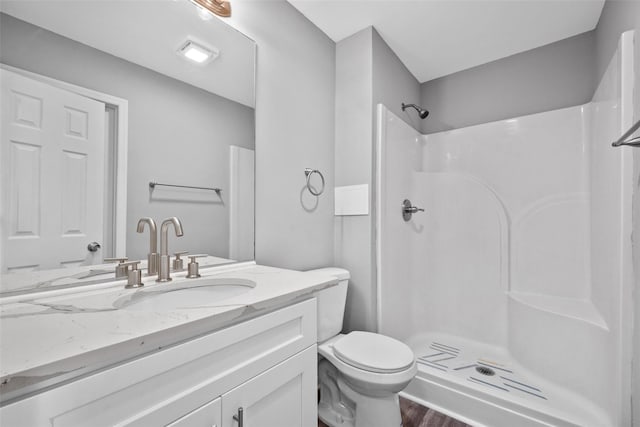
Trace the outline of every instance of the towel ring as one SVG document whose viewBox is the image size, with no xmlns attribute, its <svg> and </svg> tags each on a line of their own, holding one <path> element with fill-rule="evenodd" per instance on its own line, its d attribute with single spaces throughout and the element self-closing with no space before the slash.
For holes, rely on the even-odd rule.
<svg viewBox="0 0 640 427">
<path fill-rule="evenodd" d="M 325 181 L 324 177 L 320 171 L 316 169 L 314 169 L 306 168 L 304 172 L 306 177 L 306 186 L 310 193 L 315 196 L 319 196 L 324 192 L 325 186 Z M 314 173 L 319 175 L 321 179 L 322 185 L 321 189 L 319 191 L 315 191 L 311 185 L 310 184 L 310 179 L 311 177 Z"/>
</svg>

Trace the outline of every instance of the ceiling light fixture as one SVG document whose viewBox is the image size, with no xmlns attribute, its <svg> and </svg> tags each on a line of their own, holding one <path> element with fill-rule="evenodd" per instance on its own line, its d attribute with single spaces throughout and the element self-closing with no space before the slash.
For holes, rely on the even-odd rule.
<svg viewBox="0 0 640 427">
<path fill-rule="evenodd" d="M 218 16 L 225 17 L 231 17 L 231 6 L 229 1 L 217 0 L 190 0 L 197 5 Z"/>
<path fill-rule="evenodd" d="M 199 64 L 205 64 L 215 59 L 219 54 L 219 50 L 215 48 L 208 48 L 196 43 L 191 40 L 188 40 L 178 49 L 177 53 L 186 58 L 190 60 Z"/>
</svg>

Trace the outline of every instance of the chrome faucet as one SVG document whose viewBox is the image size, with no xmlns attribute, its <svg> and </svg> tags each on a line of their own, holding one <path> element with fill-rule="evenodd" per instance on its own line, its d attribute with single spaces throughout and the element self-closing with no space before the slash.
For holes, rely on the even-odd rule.
<svg viewBox="0 0 640 427">
<path fill-rule="evenodd" d="M 168 254 L 168 228 L 170 224 L 173 224 L 177 238 L 183 236 L 183 231 L 181 221 L 176 217 L 172 217 L 167 219 L 162 222 L 161 226 L 160 255 L 159 270 L 156 282 L 164 282 L 171 281 L 170 272 L 170 258 Z"/>
<path fill-rule="evenodd" d="M 137 233 L 143 233 L 145 224 L 149 224 L 150 236 L 150 244 L 148 256 L 148 274 L 153 275 L 158 273 L 158 264 L 157 241 L 157 229 L 155 221 L 149 217 L 143 217 L 138 221 L 137 228 Z"/>
</svg>

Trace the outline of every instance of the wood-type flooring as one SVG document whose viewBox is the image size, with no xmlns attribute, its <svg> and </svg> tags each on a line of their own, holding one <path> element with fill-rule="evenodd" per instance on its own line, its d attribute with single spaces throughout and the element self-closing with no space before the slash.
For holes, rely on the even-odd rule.
<svg viewBox="0 0 640 427">
<path fill-rule="evenodd" d="M 425 407 L 419 404 L 401 397 L 400 400 L 401 413 L 403 422 L 403 427 L 471 427 L 469 425 L 454 419 L 436 411 Z M 318 427 L 327 427 L 324 423 L 319 420 L 318 423 Z"/>
</svg>

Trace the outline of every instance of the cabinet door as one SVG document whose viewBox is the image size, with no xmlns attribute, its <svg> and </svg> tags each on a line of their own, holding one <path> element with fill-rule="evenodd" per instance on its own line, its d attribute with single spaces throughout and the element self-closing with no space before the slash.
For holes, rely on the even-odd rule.
<svg viewBox="0 0 640 427">
<path fill-rule="evenodd" d="M 220 398 L 208 403 L 186 415 L 171 423 L 166 427 L 216 427 L 221 425 L 221 399 Z"/>
<path fill-rule="evenodd" d="M 223 427 L 239 427 L 240 421 L 233 418 L 238 417 L 239 409 L 242 408 L 242 427 L 308 427 L 317 426 L 317 345 L 312 346 L 226 393 L 222 395 Z"/>
</svg>

